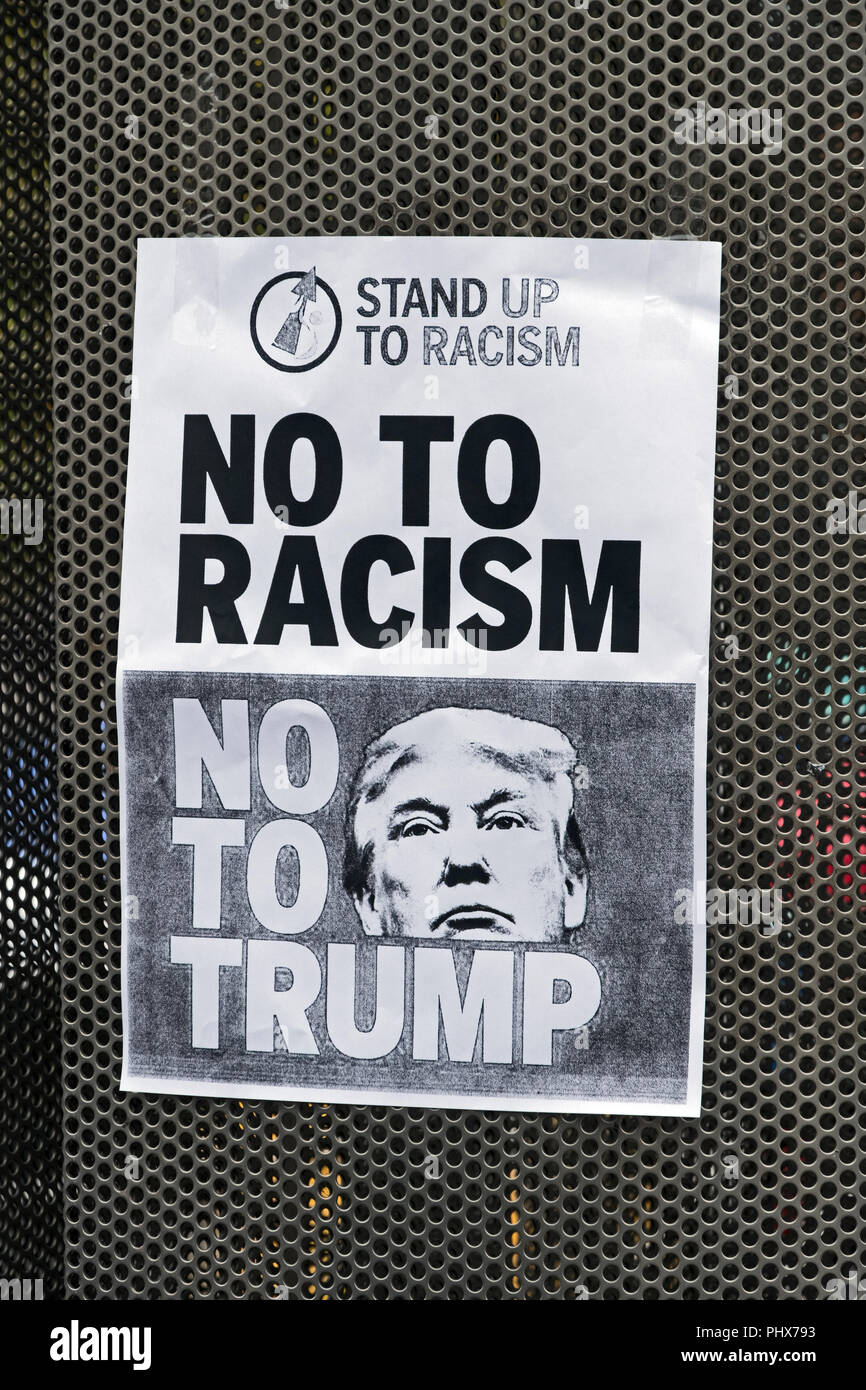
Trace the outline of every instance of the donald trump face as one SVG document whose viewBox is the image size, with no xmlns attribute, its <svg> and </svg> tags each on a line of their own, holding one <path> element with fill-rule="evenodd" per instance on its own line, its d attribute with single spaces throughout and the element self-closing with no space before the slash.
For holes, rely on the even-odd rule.
<svg viewBox="0 0 866 1390">
<path fill-rule="evenodd" d="M 587 871 L 573 806 L 573 776 L 578 756 L 568 739 L 556 728 L 498 712 L 451 707 L 431 710 L 394 727 L 368 746 L 349 795 L 344 883 L 368 935 L 445 939 L 562 942 L 582 923 L 586 909 Z"/>
</svg>

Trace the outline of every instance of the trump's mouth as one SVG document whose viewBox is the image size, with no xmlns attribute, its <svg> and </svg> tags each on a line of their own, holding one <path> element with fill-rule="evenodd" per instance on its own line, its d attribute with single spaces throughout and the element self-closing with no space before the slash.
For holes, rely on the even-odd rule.
<svg viewBox="0 0 866 1390">
<path fill-rule="evenodd" d="M 482 904 L 470 904 L 452 908 L 433 919 L 430 924 L 432 932 L 440 931 L 444 934 L 481 931 L 497 934 L 510 935 L 510 929 L 515 925 L 515 919 L 511 914 Z"/>
</svg>

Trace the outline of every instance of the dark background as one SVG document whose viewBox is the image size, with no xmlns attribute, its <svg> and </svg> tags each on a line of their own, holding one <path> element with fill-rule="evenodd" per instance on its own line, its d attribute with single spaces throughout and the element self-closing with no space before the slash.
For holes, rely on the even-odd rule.
<svg viewBox="0 0 866 1390">
<path fill-rule="evenodd" d="M 10 0 L 0 8 L 0 33 L 3 55 L 4 132 L 0 145 L 0 292 L 3 296 L 0 335 L 0 497 L 42 501 L 44 533 L 39 544 L 26 544 L 23 535 L 0 535 L 0 828 L 2 835 L 2 884 L 0 888 L 0 1277 L 42 1280 L 45 1298 L 58 1296 L 63 1288 L 62 1130 L 60 947 L 57 902 L 57 792 L 54 682 L 53 533 L 50 418 L 51 374 L 46 19 L 42 5 Z"/>
</svg>

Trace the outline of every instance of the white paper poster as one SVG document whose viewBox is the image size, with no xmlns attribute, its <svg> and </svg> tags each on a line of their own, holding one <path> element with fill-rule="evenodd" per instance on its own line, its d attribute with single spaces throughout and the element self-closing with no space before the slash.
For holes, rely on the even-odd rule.
<svg viewBox="0 0 866 1390">
<path fill-rule="evenodd" d="M 577 1112 L 698 1114 L 704 990 L 705 765 L 720 248 L 712 243 L 501 238 L 316 238 L 139 240 L 119 648 L 125 1089 L 183 1094 Z"/>
</svg>

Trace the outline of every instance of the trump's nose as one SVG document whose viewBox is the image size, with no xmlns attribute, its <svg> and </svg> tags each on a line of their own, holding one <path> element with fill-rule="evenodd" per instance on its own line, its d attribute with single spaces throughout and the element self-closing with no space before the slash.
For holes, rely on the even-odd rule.
<svg viewBox="0 0 866 1390">
<path fill-rule="evenodd" d="M 441 879 L 442 886 L 453 887 L 478 883 L 485 884 L 489 883 L 491 875 L 486 865 L 482 859 L 469 856 L 458 857 L 454 856 L 446 860 Z"/>
</svg>

